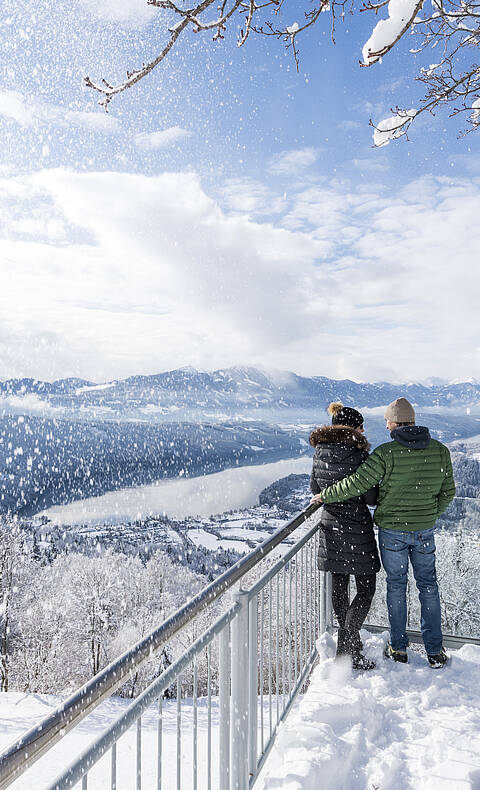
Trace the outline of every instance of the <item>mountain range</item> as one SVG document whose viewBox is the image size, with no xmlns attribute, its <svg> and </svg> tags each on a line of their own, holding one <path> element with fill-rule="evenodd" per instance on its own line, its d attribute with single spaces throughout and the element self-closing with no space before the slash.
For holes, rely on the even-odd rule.
<svg viewBox="0 0 480 790">
<path fill-rule="evenodd" d="M 138 376 L 101 383 L 96 383 L 76 378 L 68 378 L 50 382 L 28 378 L 0 381 L 0 405 L 7 412 L 22 410 L 29 412 L 47 411 L 74 412 L 78 418 L 95 415 L 106 419 L 110 416 L 116 419 L 124 417 L 146 420 L 178 419 L 178 412 L 195 413 L 204 409 L 229 415 L 248 410 L 286 410 L 311 411 L 335 399 L 360 408 L 382 407 L 402 394 L 419 407 L 480 407 L 480 383 L 473 380 L 464 382 L 422 384 L 418 383 L 393 384 L 384 382 L 360 383 L 348 379 L 335 380 L 321 376 L 303 377 L 291 372 L 265 371 L 248 367 L 233 367 L 208 373 L 189 368 L 183 368 L 154 375 Z"/>
</svg>

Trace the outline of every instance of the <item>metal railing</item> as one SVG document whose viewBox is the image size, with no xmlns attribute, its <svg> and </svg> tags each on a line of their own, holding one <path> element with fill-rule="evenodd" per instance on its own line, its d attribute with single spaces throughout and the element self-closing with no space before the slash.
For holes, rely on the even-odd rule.
<svg viewBox="0 0 480 790">
<path fill-rule="evenodd" d="M 270 553 L 312 516 L 319 507 L 312 504 L 253 551 L 246 555 L 129 651 L 112 663 L 0 755 L 0 790 L 4 790 L 125 681 L 128 676 L 186 626 L 195 623 L 197 615 L 212 608 L 212 603 L 230 589 L 232 597 L 222 615 L 208 623 L 181 656 L 149 684 L 98 737 L 94 739 L 44 790 L 65 790 L 76 787 L 89 790 L 247 790 L 253 786 L 274 742 L 277 729 L 305 684 L 317 658 L 316 642 L 320 634 L 332 628 L 331 576 L 317 569 L 318 529 L 314 523 L 291 545 L 282 545 L 279 557 Z M 446 646 L 457 647 L 468 642 L 480 645 L 479 639 L 444 636 Z M 388 626 L 365 625 L 372 632 L 386 631 Z M 420 632 L 407 631 L 411 642 L 420 641 Z M 270 561 L 267 568 L 260 565 L 267 557 Z M 152 716 L 155 738 L 152 744 Z M 174 720 L 174 732 L 167 736 Z"/>
<path fill-rule="evenodd" d="M 185 626 L 234 585 L 233 602 L 191 645 L 188 650 L 152 682 L 101 735 L 97 738 L 48 786 L 48 790 L 61 790 L 78 786 L 86 790 L 91 776 L 95 788 L 119 789 L 119 775 L 123 787 L 146 788 L 145 781 L 142 718 L 155 704 L 156 728 L 156 766 L 154 778 L 148 771 L 148 786 L 160 790 L 166 786 L 165 768 L 168 763 L 168 787 L 215 790 L 244 790 L 252 786 L 274 741 L 276 729 L 305 683 L 317 656 L 316 639 L 332 624 L 330 575 L 317 571 L 318 532 L 315 523 L 290 548 L 282 547 L 282 555 L 255 580 L 248 580 L 248 572 L 259 573 L 259 564 L 283 541 L 318 509 L 318 505 L 311 506 L 278 530 L 256 549 L 241 559 L 139 643 L 93 678 L 52 713 L 0 755 L 0 790 L 7 787 L 102 701 L 113 694 L 129 675 Z M 172 785 L 172 754 L 165 754 L 163 726 L 164 695 L 173 687 L 176 698 L 176 744 L 175 779 Z M 116 744 L 133 727 L 135 731 L 134 744 L 135 759 L 131 774 L 131 784 L 125 784 L 126 765 Z M 186 747 L 182 717 L 187 686 L 192 710 L 189 755 L 191 774 L 187 776 L 182 762 Z M 205 669 L 206 726 L 200 730 L 198 723 L 199 699 L 199 667 Z M 214 700 L 217 704 L 218 726 L 213 725 Z M 213 748 L 214 735 L 219 758 L 214 761 Z M 218 677 L 213 679 L 214 658 L 218 667 Z M 199 766 L 199 748 L 206 757 Z M 102 759 L 109 752 L 108 769 Z"/>
<path fill-rule="evenodd" d="M 442 632 L 442 640 L 443 646 L 447 648 L 458 649 L 467 644 L 471 644 L 480 646 L 480 638 L 450 634 Z M 419 631 L 407 629 L 406 632 L 410 643 L 419 644 L 423 644 L 423 638 L 421 632 Z M 378 625 L 367 623 L 363 624 L 364 629 L 372 633 L 383 633 L 389 630 L 389 626 L 385 625 Z"/>
</svg>

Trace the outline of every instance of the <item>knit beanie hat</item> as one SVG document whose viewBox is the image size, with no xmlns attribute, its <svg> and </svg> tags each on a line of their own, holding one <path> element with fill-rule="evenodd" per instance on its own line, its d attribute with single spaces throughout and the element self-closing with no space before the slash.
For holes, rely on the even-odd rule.
<svg viewBox="0 0 480 790">
<path fill-rule="evenodd" d="M 400 397 L 388 405 L 384 414 L 385 419 L 396 423 L 415 422 L 415 412 L 413 406 L 407 399 Z"/>
<path fill-rule="evenodd" d="M 353 428 L 357 428 L 363 425 L 364 421 L 363 415 L 360 412 L 353 408 L 345 406 L 340 402 L 333 402 L 327 407 L 327 412 L 332 415 L 332 425 L 345 425 Z"/>
</svg>

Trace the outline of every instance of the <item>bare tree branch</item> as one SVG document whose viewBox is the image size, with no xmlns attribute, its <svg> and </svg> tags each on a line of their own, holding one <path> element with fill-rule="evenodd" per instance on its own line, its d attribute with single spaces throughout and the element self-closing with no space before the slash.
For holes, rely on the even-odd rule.
<svg viewBox="0 0 480 790">
<path fill-rule="evenodd" d="M 432 0 L 426 11 L 423 0 L 400 6 L 398 0 L 364 0 L 359 8 L 355 9 L 355 0 L 207 0 L 187 5 L 187 0 L 145 0 L 149 4 L 168 15 L 164 27 L 165 40 L 154 58 L 140 67 L 128 72 L 125 81 L 116 84 L 101 78 L 98 82 L 85 76 L 86 85 L 101 94 L 100 104 L 107 108 L 114 96 L 132 87 L 156 68 L 168 55 L 188 28 L 197 34 L 212 32 L 214 42 L 223 40 L 229 28 L 237 28 L 237 46 L 244 46 L 252 34 L 274 37 L 291 53 L 299 70 L 299 37 L 320 23 L 322 15 L 328 12 L 331 20 L 331 37 L 334 42 L 337 20 L 345 18 L 346 13 L 370 12 L 375 22 L 372 34 L 364 48 L 363 67 L 377 64 L 401 42 L 407 33 L 416 40 L 416 46 L 409 51 L 413 56 L 438 51 L 439 55 L 434 63 L 423 64 L 419 69 L 417 79 L 424 89 L 424 95 L 415 111 L 396 107 L 384 130 L 385 122 L 370 123 L 379 134 L 383 132 L 394 139 L 405 135 L 415 118 L 427 111 L 432 113 L 448 104 L 454 105 L 449 116 L 465 115 L 467 127 L 463 134 L 480 128 L 480 78 L 477 53 L 480 43 L 480 0 Z"/>
<path fill-rule="evenodd" d="M 216 1 L 214 0 L 205 0 L 192 9 L 182 10 L 170 0 L 148 0 L 149 4 L 172 11 L 181 17 L 177 23 L 168 28 L 170 39 L 157 57 L 140 68 L 133 71 L 127 71 L 127 80 L 114 86 L 102 79 L 101 83 L 94 83 L 88 75 L 84 79 L 87 86 L 102 94 L 104 98 L 99 103 L 107 109 L 109 104 L 113 97 L 131 87 L 152 71 L 168 54 L 188 25 L 192 24 L 195 31 L 217 28 L 214 38 L 221 38 L 227 21 L 243 3 L 243 0 L 235 0 L 230 10 L 214 21 L 205 25 L 198 21 L 198 17 Z"/>
</svg>

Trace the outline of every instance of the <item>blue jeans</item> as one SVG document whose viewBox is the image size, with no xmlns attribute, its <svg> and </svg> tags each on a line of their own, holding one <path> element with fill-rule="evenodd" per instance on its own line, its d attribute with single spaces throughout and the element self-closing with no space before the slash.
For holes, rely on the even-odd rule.
<svg viewBox="0 0 480 790">
<path fill-rule="evenodd" d="M 408 638 L 406 633 L 407 615 L 406 592 L 407 586 L 408 562 L 410 558 L 418 590 L 421 607 L 421 631 L 427 654 L 432 655 L 438 654 L 442 647 L 441 612 L 435 566 L 435 544 L 433 528 L 419 531 L 399 531 L 379 528 L 379 542 L 381 558 L 387 579 L 387 604 L 390 626 L 392 647 L 397 650 L 405 650 L 408 644 Z"/>
</svg>

